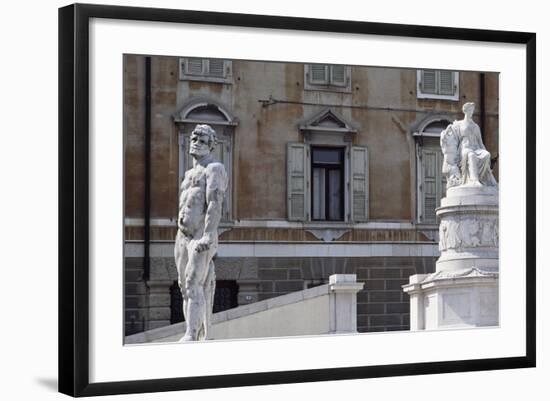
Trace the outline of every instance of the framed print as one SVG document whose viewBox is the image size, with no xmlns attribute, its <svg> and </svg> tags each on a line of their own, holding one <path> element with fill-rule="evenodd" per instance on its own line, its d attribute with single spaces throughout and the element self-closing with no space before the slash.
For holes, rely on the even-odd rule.
<svg viewBox="0 0 550 401">
<path fill-rule="evenodd" d="M 77 4 L 59 9 L 59 391 L 74 396 L 84 396 L 530 367 L 535 364 L 535 34 L 528 33 L 191 11 Z"/>
</svg>

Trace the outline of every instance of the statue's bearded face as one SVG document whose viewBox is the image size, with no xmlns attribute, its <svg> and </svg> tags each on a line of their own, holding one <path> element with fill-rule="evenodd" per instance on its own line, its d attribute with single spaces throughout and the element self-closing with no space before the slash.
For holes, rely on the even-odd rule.
<svg viewBox="0 0 550 401">
<path fill-rule="evenodd" d="M 190 139 L 190 154 L 194 157 L 199 158 L 203 157 L 207 155 L 211 152 L 210 145 L 210 140 L 209 135 L 198 132 L 192 132 Z"/>
</svg>

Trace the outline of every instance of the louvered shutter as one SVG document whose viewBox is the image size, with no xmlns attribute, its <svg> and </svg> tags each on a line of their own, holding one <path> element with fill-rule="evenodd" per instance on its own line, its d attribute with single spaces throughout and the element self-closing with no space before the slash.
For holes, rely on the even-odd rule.
<svg viewBox="0 0 550 401">
<path fill-rule="evenodd" d="M 190 138 L 188 135 L 185 140 L 185 154 L 184 156 L 185 166 L 184 165 L 185 172 L 193 167 L 193 159 L 189 152 L 190 152 Z"/>
<path fill-rule="evenodd" d="M 328 82 L 328 65 L 312 64 L 310 66 L 310 81 L 311 83 L 322 84 L 327 84 Z"/>
<path fill-rule="evenodd" d="M 345 86 L 346 82 L 345 81 L 345 66 L 335 65 L 331 67 L 331 84 L 341 86 Z"/>
<path fill-rule="evenodd" d="M 287 201 L 288 219 L 291 221 L 304 221 L 308 219 L 308 176 L 308 164 L 307 145 L 300 143 L 289 143 L 287 146 Z"/>
<path fill-rule="evenodd" d="M 365 147 L 354 146 L 351 150 L 351 204 L 352 220 L 357 222 L 360 221 L 366 221 L 368 218 L 368 195 L 369 191 L 368 178 L 368 157 L 367 148 Z"/>
<path fill-rule="evenodd" d="M 219 141 L 212 153 L 214 160 L 219 162 L 223 164 L 228 178 L 227 188 L 224 197 L 222 212 L 222 219 L 227 221 L 230 217 L 230 207 L 231 185 L 231 165 L 230 150 L 230 146 L 229 142 L 225 141 Z"/>
<path fill-rule="evenodd" d="M 437 89 L 436 84 L 436 71 L 432 70 L 422 70 L 422 74 L 421 87 L 422 93 L 424 93 L 435 94 Z"/>
<path fill-rule="evenodd" d="M 452 71 L 439 71 L 439 94 L 444 95 L 453 95 L 455 90 L 454 89 L 454 79 L 453 75 L 454 75 Z"/>
<path fill-rule="evenodd" d="M 422 221 L 428 223 L 436 223 L 436 215 L 435 210 L 437 206 L 438 190 L 438 181 L 440 178 L 438 173 L 441 168 L 438 163 L 438 151 L 435 149 L 426 149 L 422 149 L 422 159 L 423 175 L 422 190 L 423 196 Z"/>
<path fill-rule="evenodd" d="M 224 61 L 221 59 L 212 59 L 208 60 L 209 69 L 208 71 L 208 75 L 219 77 L 223 77 L 224 75 Z"/>
<path fill-rule="evenodd" d="M 193 75 L 202 75 L 203 73 L 203 59 L 199 58 L 189 58 L 186 63 L 187 67 L 187 73 Z"/>
</svg>

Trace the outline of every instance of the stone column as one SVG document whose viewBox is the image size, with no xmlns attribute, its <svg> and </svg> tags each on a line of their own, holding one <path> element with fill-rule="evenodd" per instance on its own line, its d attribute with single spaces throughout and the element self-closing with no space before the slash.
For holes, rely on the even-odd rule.
<svg viewBox="0 0 550 401">
<path fill-rule="evenodd" d="M 334 274 L 329 277 L 329 283 L 330 333 L 357 333 L 357 293 L 363 289 L 364 284 L 356 282 L 356 274 Z"/>
</svg>

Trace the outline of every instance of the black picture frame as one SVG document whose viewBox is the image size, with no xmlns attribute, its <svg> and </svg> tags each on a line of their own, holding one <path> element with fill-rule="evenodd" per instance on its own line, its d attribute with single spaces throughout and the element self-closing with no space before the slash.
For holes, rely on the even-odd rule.
<svg viewBox="0 0 550 401">
<path fill-rule="evenodd" d="M 59 8 L 59 295 L 59 391 L 72 396 L 86 396 L 258 385 L 410 375 L 534 367 L 536 362 L 536 311 L 535 307 L 536 253 L 536 182 L 535 178 L 536 84 L 536 34 L 532 33 L 347 21 L 163 9 L 79 4 Z M 150 21 L 311 31 L 443 39 L 522 44 L 526 49 L 526 131 L 527 135 L 526 196 L 526 353 L 520 357 L 468 360 L 275 372 L 95 383 L 90 383 L 89 376 L 89 222 L 89 115 L 89 23 L 91 18 Z"/>
</svg>

